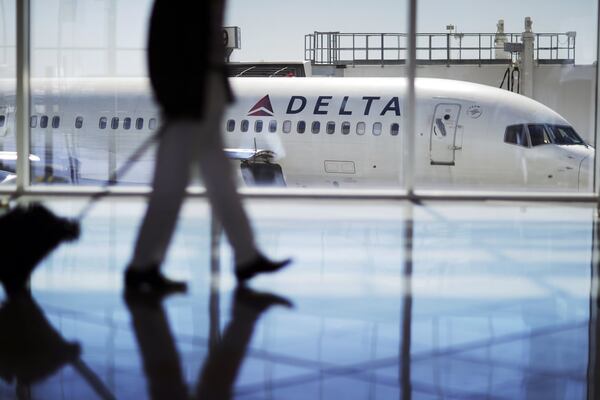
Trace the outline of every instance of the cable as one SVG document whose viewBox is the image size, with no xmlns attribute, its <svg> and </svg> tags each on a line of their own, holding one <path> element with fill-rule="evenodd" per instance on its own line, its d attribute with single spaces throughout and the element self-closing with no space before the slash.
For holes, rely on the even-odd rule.
<svg viewBox="0 0 600 400">
<path fill-rule="evenodd" d="M 503 88 L 505 82 L 508 75 L 510 71 L 510 67 L 508 67 L 504 74 L 501 84 L 500 84 L 499 88 Z M 507 84 L 507 88 L 508 90 L 509 83 Z M 509 80 L 510 82 L 510 78 L 509 76 Z"/>
</svg>

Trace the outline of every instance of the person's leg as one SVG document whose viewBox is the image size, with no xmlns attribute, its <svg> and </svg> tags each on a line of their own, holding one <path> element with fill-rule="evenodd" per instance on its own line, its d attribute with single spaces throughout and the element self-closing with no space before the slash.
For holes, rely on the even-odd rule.
<svg viewBox="0 0 600 400">
<path fill-rule="evenodd" d="M 215 215 L 222 224 L 228 239 L 234 251 L 235 259 L 235 273 L 238 281 L 242 282 L 247 280 L 259 273 L 274 272 L 289 264 L 289 259 L 278 262 L 271 261 L 261 254 L 257 248 L 249 221 L 236 188 L 231 163 L 224 154 L 219 121 L 214 117 L 207 120 L 198 136 L 199 163 L 206 191 Z"/>
<path fill-rule="evenodd" d="M 256 258 L 259 254 L 255 244 L 254 237 L 248 218 L 236 189 L 233 173 L 230 163 L 223 151 L 223 145 L 218 132 L 219 126 L 213 123 L 204 125 L 202 131 L 197 133 L 204 138 L 199 146 L 200 150 L 198 163 L 207 195 L 210 201 L 213 212 L 221 224 L 234 251 L 236 263 L 246 263 Z"/>
<path fill-rule="evenodd" d="M 234 292 L 232 311 L 230 320 L 219 343 L 209 349 L 208 355 L 201 370 L 196 391 L 196 400 L 223 400 L 232 398 L 234 385 L 254 331 L 256 323 L 260 316 L 271 307 L 277 305 L 292 309 L 293 305 L 288 299 L 269 293 L 256 292 L 240 285 Z"/>
<path fill-rule="evenodd" d="M 166 313 L 163 307 L 164 294 L 154 293 L 136 293 L 126 292 L 124 297 L 125 303 L 131 315 L 131 324 L 138 346 L 146 378 L 148 390 L 148 398 L 155 399 L 162 399 L 181 400 L 189 398 L 180 361 L 179 355 Z"/>
<path fill-rule="evenodd" d="M 243 207 L 235 185 L 234 176 L 230 163 L 223 151 L 224 146 L 221 134 L 221 121 L 225 105 L 225 89 L 221 75 L 215 74 L 209 78 L 207 89 L 207 101 L 202 129 L 197 136 L 197 155 L 205 187 L 215 215 L 222 224 L 235 255 L 235 271 L 237 279 L 242 282 L 247 280 L 259 273 L 275 271 L 289 264 L 290 259 L 279 262 L 274 262 L 266 258 L 258 251 L 246 212 Z"/>
<path fill-rule="evenodd" d="M 159 270 L 164 258 L 173 233 L 189 179 L 191 158 L 190 145 L 193 141 L 194 132 L 189 130 L 189 125 L 177 120 L 167 122 L 164 128 L 156 157 L 156 162 L 153 181 L 153 189 L 148 206 L 136 243 L 133 258 L 126 273 L 126 284 L 128 288 L 139 288 L 143 285 L 150 285 L 152 289 L 167 289 L 170 284 L 176 285 L 169 289 L 184 290 L 184 286 L 168 280 L 160 275 Z"/>
</svg>

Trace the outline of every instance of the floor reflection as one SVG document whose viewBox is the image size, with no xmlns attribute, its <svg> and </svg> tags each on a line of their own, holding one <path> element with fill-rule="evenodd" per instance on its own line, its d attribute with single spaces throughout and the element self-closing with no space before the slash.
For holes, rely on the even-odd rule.
<svg viewBox="0 0 600 400">
<path fill-rule="evenodd" d="M 143 208 L 143 201 L 119 200 L 102 202 L 83 223 L 80 241 L 58 247 L 37 268 L 30 283 L 33 296 L 5 298 L 0 313 L 0 399 L 26 398 L 61 399 L 103 398 L 134 399 L 154 398 L 319 399 L 444 399 L 449 398 L 530 399 L 598 399 L 599 364 L 598 275 L 600 252 L 595 209 L 588 206 L 436 204 L 412 205 L 395 202 L 248 202 L 261 246 L 275 257 L 293 256 L 297 266 L 283 273 L 259 278 L 249 288 L 237 287 L 232 276 L 232 256 L 204 202 L 193 200 L 186 206 L 166 267 L 170 276 L 190 281 L 191 293 L 167 299 L 122 295 L 121 274 L 129 256 Z M 72 200 L 57 200 L 47 203 L 57 215 L 75 214 L 82 204 Z"/>
<path fill-rule="evenodd" d="M 231 318 L 220 340 L 212 343 L 198 379 L 195 398 L 199 399 L 216 400 L 232 398 L 234 384 L 259 317 L 271 307 L 276 305 L 292 307 L 292 303 L 288 300 L 273 294 L 258 292 L 240 285 L 234 292 Z M 148 383 L 149 397 L 153 399 L 189 399 L 188 391 L 181 371 L 180 360 L 162 303 L 164 299 L 160 294 L 125 293 L 125 301 L 131 314 L 133 329 L 138 343 Z"/>
<path fill-rule="evenodd" d="M 0 377 L 6 382 L 15 385 L 15 396 L 21 399 L 31 399 L 31 386 L 53 375 L 68 364 L 78 371 L 100 398 L 107 399 L 114 399 L 110 392 L 80 358 L 81 350 L 79 343 L 66 341 L 57 330 L 50 324 L 42 310 L 28 291 L 22 291 L 8 297 L 0 308 Z"/>
</svg>

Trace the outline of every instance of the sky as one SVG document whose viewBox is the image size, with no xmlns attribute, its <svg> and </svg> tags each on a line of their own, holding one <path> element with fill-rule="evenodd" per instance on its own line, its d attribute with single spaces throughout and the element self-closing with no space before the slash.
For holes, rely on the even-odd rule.
<svg viewBox="0 0 600 400">
<path fill-rule="evenodd" d="M 142 76 L 146 74 L 145 46 L 148 18 L 153 0 L 32 0 L 32 76 Z M 350 33 L 401 33 L 406 31 L 407 0 L 305 0 L 293 3 L 279 0 L 228 0 L 225 25 L 241 27 L 242 49 L 233 52 L 232 61 L 302 61 L 304 57 L 304 36 L 315 31 L 336 31 Z M 596 60 L 597 12 L 597 0 L 418 0 L 418 32 L 444 33 L 447 24 L 454 24 L 460 33 L 495 33 L 498 19 L 504 18 L 507 32 L 522 33 L 526 15 L 532 17 L 534 32 L 563 33 L 569 31 L 577 31 L 576 64 L 591 64 Z M 15 34 L 15 0 L 0 0 L 0 78 L 15 76 L 14 52 Z M 112 63 L 108 53 L 109 43 L 114 43 L 118 49 Z"/>
<path fill-rule="evenodd" d="M 407 1 L 403 0 L 304 0 L 293 7 L 287 2 L 279 0 L 229 0 L 225 24 L 240 27 L 242 34 L 242 49 L 233 53 L 232 61 L 295 61 L 303 59 L 304 35 L 317 31 L 364 32 L 406 32 Z M 495 32 L 498 19 L 504 18 L 506 32 L 522 33 L 524 28 L 524 18 L 529 15 L 533 20 L 534 32 L 560 33 L 570 31 L 577 31 L 577 63 L 589 64 L 596 60 L 596 48 L 597 0 L 591 0 L 445 0 L 419 0 L 418 5 L 418 32 L 443 33 L 447 24 L 453 24 L 463 33 L 479 32 L 486 33 Z"/>
</svg>

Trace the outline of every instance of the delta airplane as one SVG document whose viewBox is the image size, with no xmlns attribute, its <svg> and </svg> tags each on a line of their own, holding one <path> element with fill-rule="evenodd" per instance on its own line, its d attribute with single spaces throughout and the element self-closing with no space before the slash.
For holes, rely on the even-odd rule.
<svg viewBox="0 0 600 400">
<path fill-rule="evenodd" d="M 269 185 L 295 187 L 385 188 L 402 186 L 404 150 L 408 133 L 404 131 L 406 83 L 405 78 L 231 78 L 237 100 L 227 111 L 222 123 L 227 155 L 235 162 L 240 179 L 248 185 Z M 414 157 L 415 182 L 430 187 L 458 185 L 492 189 L 591 191 L 594 149 L 585 143 L 566 120 L 546 106 L 523 96 L 492 87 L 460 81 L 418 78 L 416 82 L 416 119 Z M 31 133 L 31 159 L 33 181 L 81 184 L 103 182 L 147 138 L 160 127 L 159 110 L 153 102 L 147 78 L 99 78 L 89 79 L 32 80 Z M 14 82 L 0 82 L 0 167 L 6 180 L 14 178 L 15 143 L 14 130 Z M 130 184 L 150 182 L 154 160 L 154 152 L 143 156 L 120 182 Z"/>
</svg>

